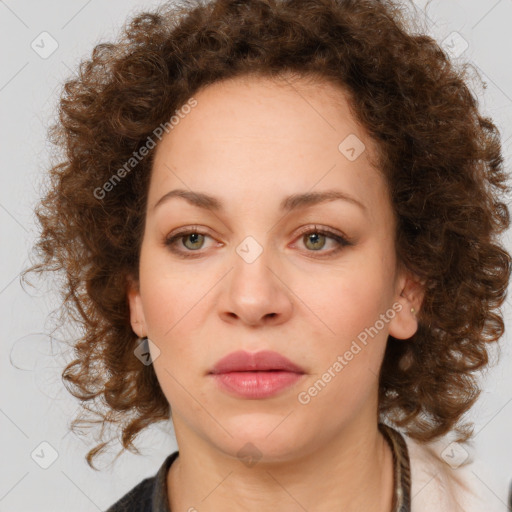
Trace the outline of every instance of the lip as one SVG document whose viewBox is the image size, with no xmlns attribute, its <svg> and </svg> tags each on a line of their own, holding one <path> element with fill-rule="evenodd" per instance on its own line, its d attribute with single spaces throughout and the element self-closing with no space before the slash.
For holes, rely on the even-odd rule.
<svg viewBox="0 0 512 512">
<path fill-rule="evenodd" d="M 279 370 L 302 374 L 305 373 L 303 369 L 282 355 L 274 351 L 265 350 L 254 353 L 245 352 L 240 350 L 229 354 L 217 362 L 210 373 L 217 374 L 222 373 Z"/>
<path fill-rule="evenodd" d="M 267 350 L 254 353 L 239 351 L 231 353 L 217 362 L 209 374 L 223 391 L 241 398 L 254 399 L 261 399 L 270 397 L 275 395 L 299 381 L 305 373 L 303 369 L 279 353 Z"/>
</svg>

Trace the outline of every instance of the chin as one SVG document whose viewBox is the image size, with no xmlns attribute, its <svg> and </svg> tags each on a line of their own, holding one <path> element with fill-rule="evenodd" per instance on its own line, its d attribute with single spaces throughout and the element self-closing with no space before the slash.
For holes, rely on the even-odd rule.
<svg viewBox="0 0 512 512">
<path fill-rule="evenodd" d="M 238 415 L 230 421 L 223 422 L 227 430 L 232 433 L 233 437 L 225 435 L 221 442 L 217 441 L 220 450 L 232 457 L 240 459 L 243 463 L 246 459 L 258 462 L 282 462 L 292 459 L 299 453 L 303 454 L 305 437 L 304 430 L 293 424 L 292 416 L 283 421 L 283 417 L 269 414 L 253 414 Z"/>
</svg>

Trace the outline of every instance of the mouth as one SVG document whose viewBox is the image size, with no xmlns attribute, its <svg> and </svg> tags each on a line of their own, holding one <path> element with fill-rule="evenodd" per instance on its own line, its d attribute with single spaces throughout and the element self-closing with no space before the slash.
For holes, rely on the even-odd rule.
<svg viewBox="0 0 512 512">
<path fill-rule="evenodd" d="M 208 375 L 212 377 L 223 391 L 240 398 L 253 399 L 261 399 L 273 396 L 301 380 L 305 374 L 304 369 L 278 353 L 271 351 L 262 351 L 255 353 L 250 353 L 243 351 L 236 351 L 218 361 Z"/>
<path fill-rule="evenodd" d="M 210 373 L 215 374 L 235 372 L 260 372 L 283 371 L 301 374 L 305 373 L 304 369 L 291 361 L 284 356 L 276 352 L 267 350 L 254 353 L 242 351 L 237 351 L 229 354 L 225 357 L 219 360 L 212 369 Z"/>
</svg>

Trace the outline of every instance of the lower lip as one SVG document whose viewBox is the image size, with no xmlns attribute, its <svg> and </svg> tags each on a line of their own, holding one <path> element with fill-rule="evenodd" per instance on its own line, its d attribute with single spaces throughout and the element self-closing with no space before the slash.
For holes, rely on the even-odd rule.
<svg viewBox="0 0 512 512">
<path fill-rule="evenodd" d="M 212 374 L 218 384 L 223 389 L 229 393 L 240 397 L 252 399 L 258 399 L 270 397 L 291 386 L 301 379 L 302 374 L 286 371 L 249 371 L 247 372 L 233 372 L 217 374 Z"/>
</svg>

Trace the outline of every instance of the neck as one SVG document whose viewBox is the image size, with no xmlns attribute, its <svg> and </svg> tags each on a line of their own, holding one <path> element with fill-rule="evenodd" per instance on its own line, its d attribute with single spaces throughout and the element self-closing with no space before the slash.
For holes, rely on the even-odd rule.
<svg viewBox="0 0 512 512">
<path fill-rule="evenodd" d="M 393 493 L 393 460 L 390 447 L 376 424 L 363 428 L 359 425 L 347 426 L 332 442 L 319 445 L 309 452 L 281 462 L 258 460 L 254 465 L 246 465 L 237 458 L 222 452 L 201 438 L 188 437 L 186 442 L 180 442 L 179 429 L 180 422 L 174 419 L 180 454 L 167 473 L 171 512 L 185 510 L 206 512 L 224 510 L 251 512 L 276 509 L 288 511 L 313 510 L 341 510 L 345 512 L 368 511 L 391 512 Z"/>
</svg>

